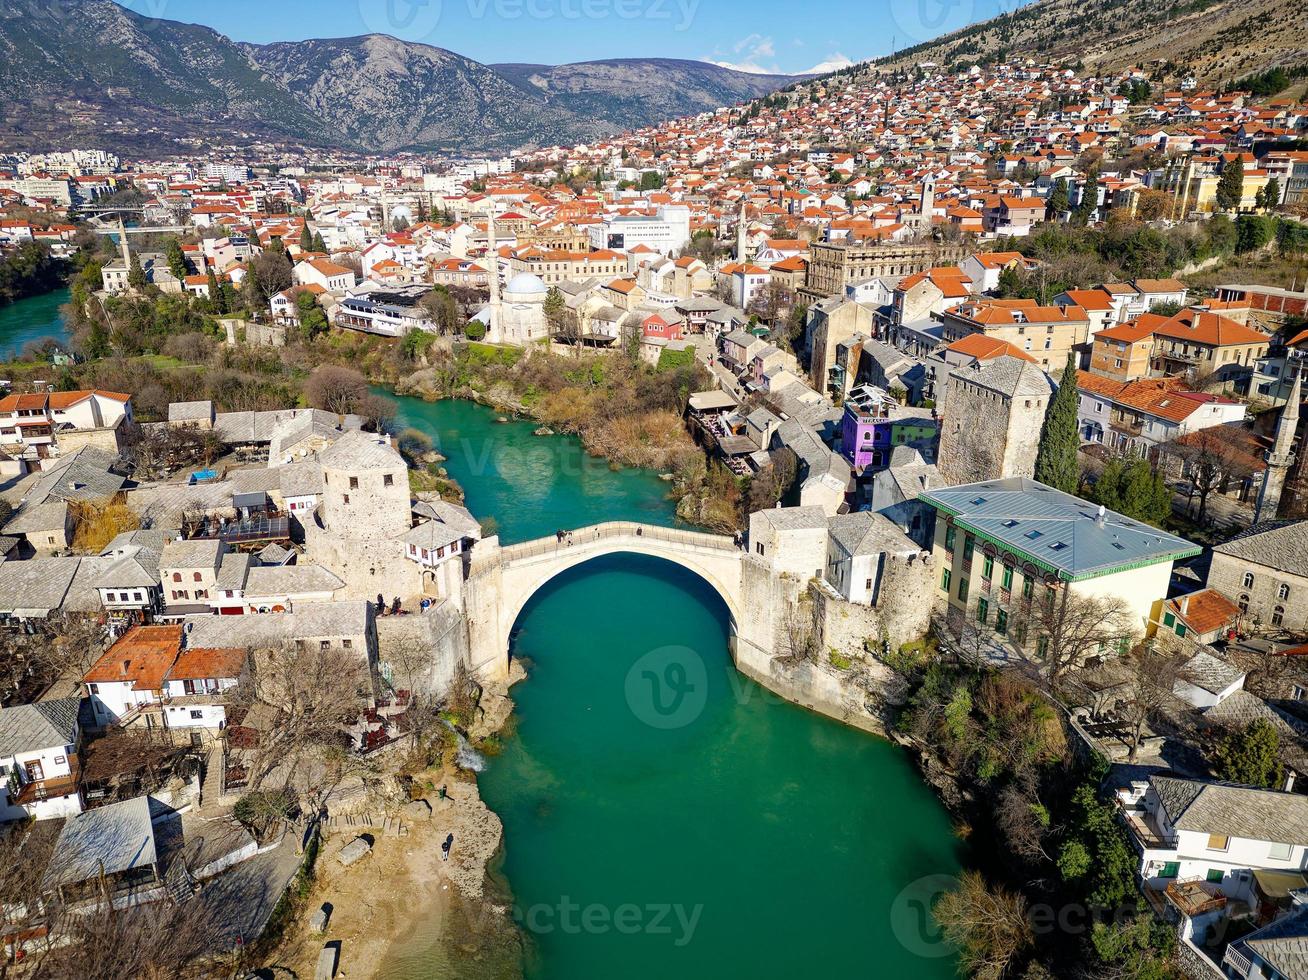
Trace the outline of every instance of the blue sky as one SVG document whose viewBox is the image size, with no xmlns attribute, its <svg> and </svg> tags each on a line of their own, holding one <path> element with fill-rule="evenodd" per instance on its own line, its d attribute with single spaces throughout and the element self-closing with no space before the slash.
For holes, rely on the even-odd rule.
<svg viewBox="0 0 1308 980">
<path fill-rule="evenodd" d="M 752 71 L 802 72 L 874 57 L 929 39 L 1016 6 L 1015 0 L 678 0 L 222 0 L 118 0 L 123 6 L 145 15 L 207 25 L 238 40 L 263 42 L 379 32 L 443 47 L 485 63 L 508 62 L 558 63 L 618 57 L 674 57 L 713 61 Z"/>
</svg>

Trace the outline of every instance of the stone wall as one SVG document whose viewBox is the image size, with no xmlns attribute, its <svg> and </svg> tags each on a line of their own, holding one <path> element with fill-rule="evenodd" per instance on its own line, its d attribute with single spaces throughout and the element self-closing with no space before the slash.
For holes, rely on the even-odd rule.
<svg viewBox="0 0 1308 980">
<path fill-rule="evenodd" d="M 121 421 L 113 426 L 63 430 L 57 433 L 57 442 L 61 456 L 68 456 L 87 445 L 117 455 L 121 448 L 120 428 Z"/>
</svg>

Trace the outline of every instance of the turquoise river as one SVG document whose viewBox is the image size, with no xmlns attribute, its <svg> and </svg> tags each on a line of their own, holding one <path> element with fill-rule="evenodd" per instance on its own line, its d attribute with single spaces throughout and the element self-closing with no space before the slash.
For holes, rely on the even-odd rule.
<svg viewBox="0 0 1308 980">
<path fill-rule="evenodd" d="M 518 717 L 514 734 L 480 779 L 483 798 L 505 823 L 504 874 L 512 891 L 515 916 L 528 938 L 527 977 L 545 980 L 825 976 L 943 978 L 955 976 L 955 963 L 929 921 L 926 902 L 960 863 L 948 816 L 898 747 L 781 701 L 734 671 L 729 658 L 727 609 L 713 590 L 691 573 L 661 560 L 631 555 L 598 559 L 555 578 L 531 600 L 516 626 L 513 654 L 529 662 L 529 679 L 514 689 Z M 614 469 L 586 455 L 574 437 L 536 437 L 529 422 L 497 423 L 494 412 L 469 402 L 400 399 L 398 421 L 432 436 L 476 515 L 493 515 L 508 543 L 605 520 L 674 523 L 666 485 L 648 471 Z M 385 976 L 405 979 L 494 976 L 418 935 L 386 963 Z"/>
<path fill-rule="evenodd" d="M 531 980 L 623 980 L 827 976 L 940 980 L 955 976 L 955 961 L 930 923 L 927 901 L 959 867 L 960 854 L 947 814 L 897 747 L 781 701 L 731 668 L 726 608 L 708 585 L 676 565 L 632 555 L 598 559 L 555 578 L 531 600 L 516 626 L 513 654 L 529 664 L 529 679 L 514 689 L 518 722 L 505 748 L 480 777 L 483 798 L 505 823 L 504 874 L 528 949 L 523 969 Z M 462 401 L 431 403 L 401 397 L 397 421 L 430 434 L 477 516 L 493 516 L 506 543 L 606 520 L 676 523 L 665 485 L 652 472 L 619 470 L 586 455 L 575 437 L 537 437 L 527 422 L 498 423 L 489 409 Z M 420 927 L 393 952 L 378 974 L 396 980 L 482 980 L 506 975 L 507 968 L 425 937 Z M 62 335 L 60 292 L 0 308 L 0 351 L 16 350 L 32 338 Z"/>
</svg>

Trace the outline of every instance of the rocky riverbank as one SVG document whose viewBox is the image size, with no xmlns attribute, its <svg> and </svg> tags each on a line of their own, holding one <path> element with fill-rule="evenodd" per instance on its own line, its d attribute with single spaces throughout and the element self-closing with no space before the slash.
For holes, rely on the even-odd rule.
<svg viewBox="0 0 1308 980">
<path fill-rule="evenodd" d="M 271 964 L 299 977 L 311 977 L 324 942 L 340 942 L 340 975 L 356 980 L 385 977 L 500 978 L 520 972 L 523 941 L 510 915 L 511 903 L 494 870 L 504 841 L 500 818 L 481 800 L 475 773 L 455 766 L 437 766 L 413 778 L 426 791 L 416 801 L 374 812 L 364 809 L 329 820 L 303 919 L 289 930 Z M 477 719 L 467 734 L 474 745 L 504 730 L 514 709 L 507 688 L 525 675 L 518 666 L 507 681 L 487 685 L 482 691 Z M 373 841 L 370 855 L 346 868 L 337 859 L 341 849 L 359 836 Z M 306 919 L 324 906 L 331 908 L 324 933 L 312 932 Z M 442 860 L 440 844 L 453 834 L 449 859 Z"/>
</svg>

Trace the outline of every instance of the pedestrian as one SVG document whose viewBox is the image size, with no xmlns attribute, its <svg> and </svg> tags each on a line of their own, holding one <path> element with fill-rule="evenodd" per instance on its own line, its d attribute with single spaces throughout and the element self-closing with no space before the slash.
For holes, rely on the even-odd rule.
<svg viewBox="0 0 1308 980">
<path fill-rule="evenodd" d="M 449 833 L 443 843 L 441 848 L 442 850 L 442 861 L 448 861 L 449 855 L 452 848 L 454 837 L 453 833 Z"/>
<path fill-rule="evenodd" d="M 376 603 L 376 607 L 379 614 L 385 614 L 386 604 L 383 595 L 378 592 Z"/>
<path fill-rule="evenodd" d="M 439 789 L 439 800 L 444 801 L 448 799 L 447 786 L 443 784 Z"/>
<path fill-rule="evenodd" d="M 401 601 L 400 597 L 396 596 L 393 601 L 391 611 L 392 615 L 398 615 L 401 611 Z"/>
</svg>

